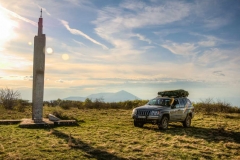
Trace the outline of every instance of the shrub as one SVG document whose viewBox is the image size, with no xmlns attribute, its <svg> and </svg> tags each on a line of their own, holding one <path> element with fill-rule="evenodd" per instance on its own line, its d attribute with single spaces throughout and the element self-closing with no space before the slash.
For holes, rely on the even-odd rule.
<svg viewBox="0 0 240 160">
<path fill-rule="evenodd" d="M 22 112 L 24 112 L 26 107 L 31 106 L 31 102 L 30 104 L 28 100 L 26 100 L 18 99 L 16 102 L 16 106 L 15 106 L 17 111 Z"/>
<path fill-rule="evenodd" d="M 13 90 L 6 87 L 5 89 L 1 88 L 3 89 L 0 89 L 0 102 L 2 106 L 6 109 L 10 109 L 10 110 L 14 108 L 14 106 L 16 103 L 18 99 L 19 97 L 20 99 L 20 92 L 16 91 Z"/>
<path fill-rule="evenodd" d="M 88 98 L 86 98 L 83 104 L 84 108 L 94 108 L 92 100 Z"/>
<path fill-rule="evenodd" d="M 64 110 L 57 108 L 59 109 L 55 109 L 52 113 L 53 115 L 61 119 L 67 120 L 71 119 L 78 120 L 74 117 L 70 116 L 66 114 Z"/>
<path fill-rule="evenodd" d="M 194 107 L 196 112 L 201 112 L 207 114 L 213 114 L 218 112 L 219 113 L 240 113 L 240 108 L 236 107 L 232 107 L 230 104 L 230 103 L 223 101 L 225 102 L 223 102 L 219 100 L 216 102 L 213 101 L 213 99 L 209 98 L 204 101 L 199 102 L 197 103 L 193 103 Z"/>
<path fill-rule="evenodd" d="M 71 101 L 66 100 L 65 102 L 64 100 L 62 101 L 61 102 L 59 105 L 61 108 L 66 109 L 70 109 L 72 106 Z"/>
</svg>

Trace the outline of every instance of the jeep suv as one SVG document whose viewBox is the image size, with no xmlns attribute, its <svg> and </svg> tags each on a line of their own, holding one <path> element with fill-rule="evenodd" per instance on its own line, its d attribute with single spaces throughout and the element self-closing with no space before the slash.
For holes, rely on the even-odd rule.
<svg viewBox="0 0 240 160">
<path fill-rule="evenodd" d="M 176 97 L 178 98 L 166 97 L 159 96 L 149 101 L 146 105 L 138 107 L 133 109 L 132 116 L 134 120 L 134 126 L 137 127 L 143 127 L 144 124 L 149 123 L 158 125 L 159 130 L 160 129 L 167 129 L 168 127 L 169 122 L 182 122 L 183 126 L 186 127 L 190 127 L 191 123 L 191 120 L 194 116 L 194 108 L 191 102 L 188 98 L 184 97 Z M 158 92 L 161 93 L 163 92 Z"/>
</svg>

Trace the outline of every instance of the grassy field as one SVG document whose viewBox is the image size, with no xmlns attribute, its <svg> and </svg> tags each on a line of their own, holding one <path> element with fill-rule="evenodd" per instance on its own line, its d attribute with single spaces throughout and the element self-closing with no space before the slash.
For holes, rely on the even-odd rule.
<svg viewBox="0 0 240 160">
<path fill-rule="evenodd" d="M 192 128 L 183 128 L 181 123 L 175 123 L 170 125 L 168 130 L 164 131 L 158 130 L 157 126 L 150 125 L 146 125 L 142 128 L 137 128 L 133 127 L 133 121 L 131 118 L 131 110 L 111 109 L 104 109 L 100 110 L 94 109 L 81 109 L 73 108 L 69 110 L 63 110 L 57 107 L 44 107 L 44 114 L 52 113 L 55 111 L 62 111 L 64 116 L 74 118 L 78 120 L 78 126 L 49 128 L 41 129 L 33 129 L 19 128 L 18 125 L 0 125 L 0 159 L 174 159 L 172 160 L 181 159 L 240 159 L 240 114 L 225 114 L 221 113 L 212 115 L 205 115 L 197 113 L 192 122 Z M 0 108 L 0 119 L 18 119 L 31 117 L 31 109 L 24 110 L 26 112 L 8 111 Z"/>
</svg>

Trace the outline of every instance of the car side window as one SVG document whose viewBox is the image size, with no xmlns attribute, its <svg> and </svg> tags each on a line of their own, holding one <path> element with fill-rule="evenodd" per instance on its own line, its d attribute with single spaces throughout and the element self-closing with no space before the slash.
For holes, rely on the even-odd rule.
<svg viewBox="0 0 240 160">
<path fill-rule="evenodd" d="M 174 106 L 176 107 L 174 108 L 179 108 L 180 106 L 179 101 L 176 99 L 175 98 L 173 105 Z"/>
<path fill-rule="evenodd" d="M 188 99 L 185 100 L 187 101 L 186 106 L 188 107 L 192 105 L 190 100 Z"/>
<path fill-rule="evenodd" d="M 190 100 L 188 98 L 187 100 L 187 104 L 191 104 Z"/>
<path fill-rule="evenodd" d="M 156 101 L 156 105 L 161 105 L 161 99 L 159 99 Z"/>
<path fill-rule="evenodd" d="M 180 108 L 184 108 L 185 106 L 185 101 L 183 99 L 179 99 L 180 107 Z"/>
</svg>

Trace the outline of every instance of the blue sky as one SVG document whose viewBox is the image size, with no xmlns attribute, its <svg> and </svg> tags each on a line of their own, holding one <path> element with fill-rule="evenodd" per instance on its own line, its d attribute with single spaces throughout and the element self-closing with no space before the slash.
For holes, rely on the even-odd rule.
<svg viewBox="0 0 240 160">
<path fill-rule="evenodd" d="M 106 0 L 102 1 L 96 0 L 89 1 L 85 0 L 61 0 L 57 1 L 29 0 L 20 1 L 16 0 L 0 0 L 0 60 L 0 87 L 7 87 L 19 90 L 22 94 L 22 98 L 31 100 L 33 47 L 33 40 L 37 32 L 37 25 L 41 7 L 43 11 L 43 32 L 47 35 L 45 77 L 45 100 L 63 98 L 70 96 L 86 96 L 93 93 L 108 92 L 114 92 L 125 90 L 143 99 L 149 99 L 155 97 L 158 91 L 174 89 L 185 89 L 189 91 L 191 100 L 198 101 L 210 98 L 229 102 L 233 105 L 240 106 L 240 31 L 240 0 L 221 0 L 173 1 L 148 0 L 142 1 Z M 53 50 L 52 54 L 49 49 Z"/>
</svg>

